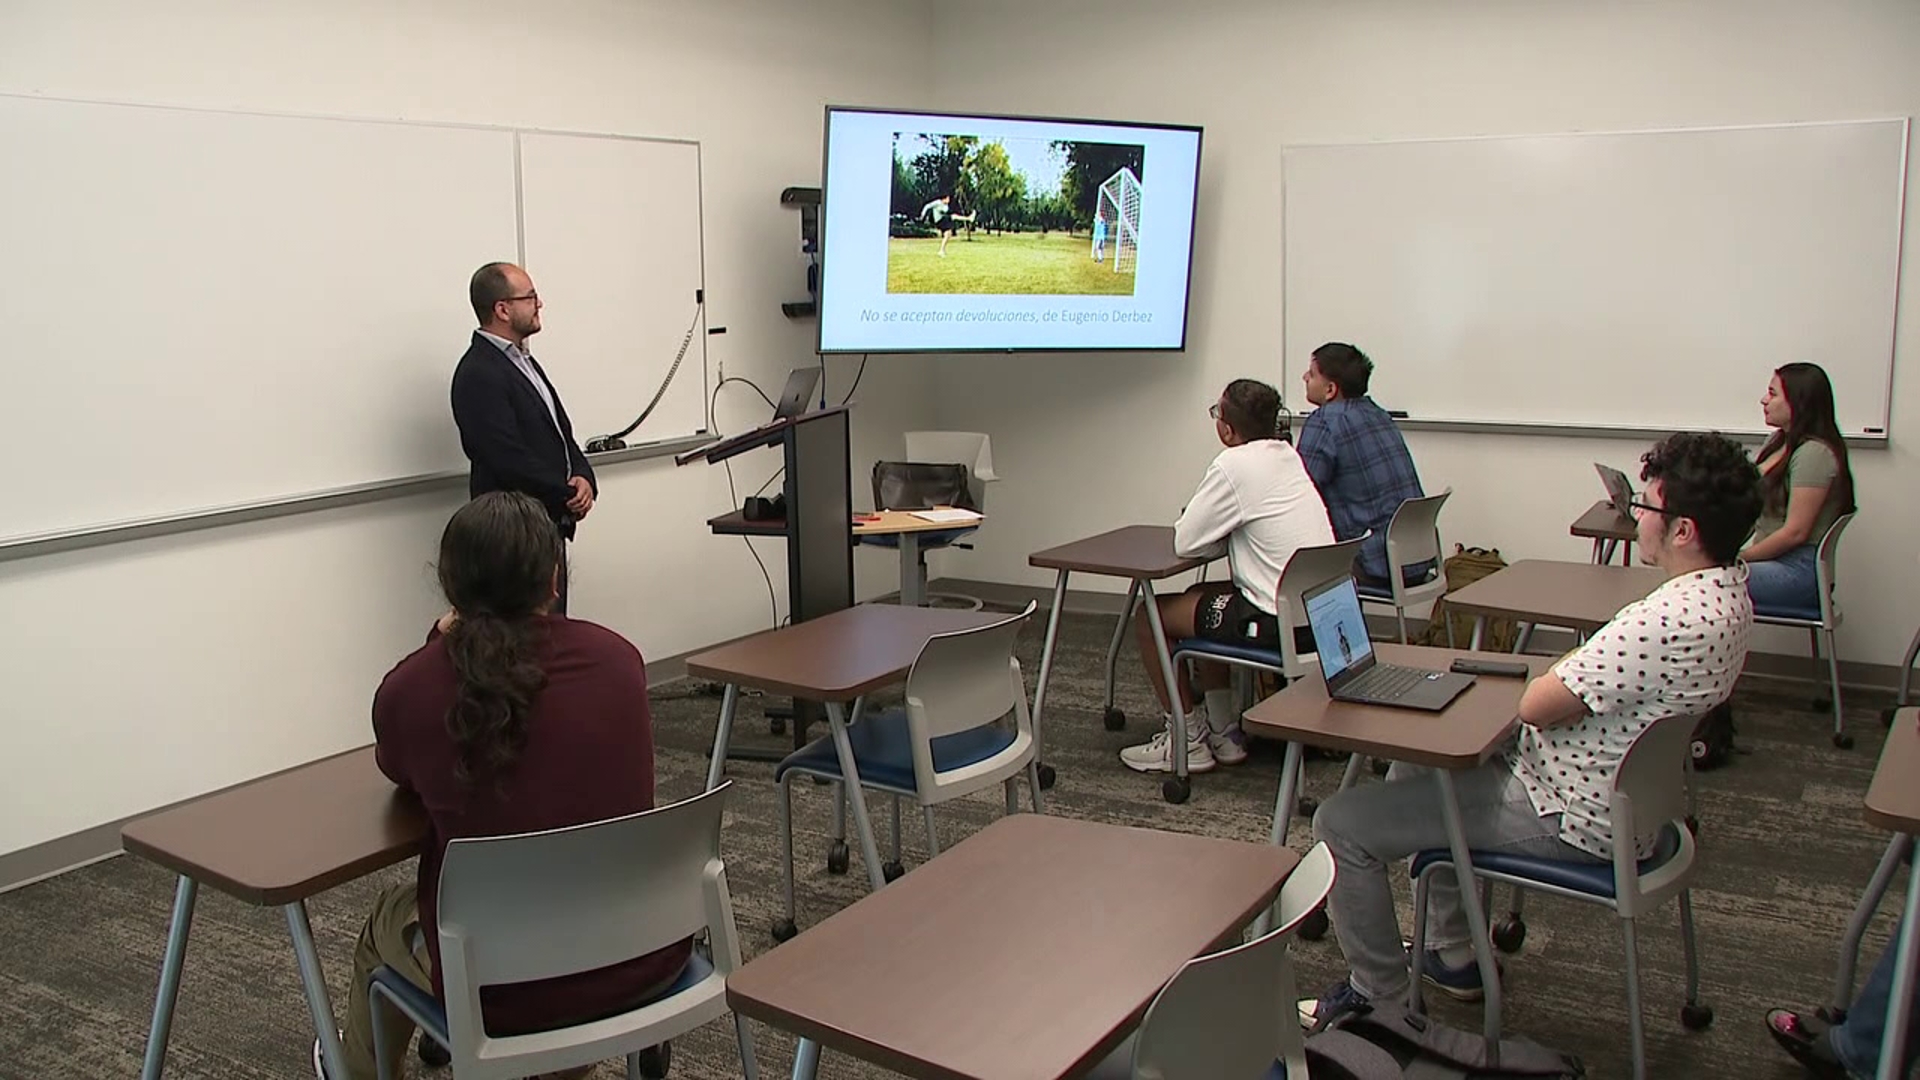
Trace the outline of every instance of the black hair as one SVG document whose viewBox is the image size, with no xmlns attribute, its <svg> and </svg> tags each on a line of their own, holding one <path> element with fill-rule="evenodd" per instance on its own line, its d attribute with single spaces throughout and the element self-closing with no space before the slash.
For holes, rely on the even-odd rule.
<svg viewBox="0 0 1920 1080">
<path fill-rule="evenodd" d="M 1366 396 L 1373 364 L 1366 354 L 1353 345 L 1341 342 L 1330 342 L 1322 345 L 1310 355 L 1321 373 L 1337 387 L 1342 398 L 1357 398 Z"/>
<path fill-rule="evenodd" d="M 479 323 L 484 326 L 492 320 L 494 308 L 497 303 L 508 299 L 514 295 L 512 284 L 507 277 L 506 270 L 514 264 L 504 262 L 491 262 L 477 269 L 470 280 L 469 293 L 471 306 Z"/>
<path fill-rule="evenodd" d="M 526 745 L 530 706 L 547 681 L 538 654 L 543 624 L 539 618 L 553 598 L 556 572 L 562 572 L 562 542 L 558 529 L 540 502 L 523 493 L 491 492 L 472 500 L 453 515 L 442 536 L 437 573 L 442 589 L 457 618 L 443 640 L 459 685 L 445 722 L 457 752 L 456 774 L 466 782 L 497 776 L 509 770 Z"/>
<path fill-rule="evenodd" d="M 1661 482 L 1668 520 L 1684 516 L 1694 521 L 1707 555 L 1720 565 L 1733 564 L 1761 511 L 1760 472 L 1739 445 L 1719 433 L 1674 433 L 1642 455 L 1641 480 Z"/>
<path fill-rule="evenodd" d="M 1250 379 L 1236 379 L 1228 384 L 1221 397 L 1221 419 L 1245 442 L 1279 437 L 1280 398 L 1276 389 L 1267 383 Z"/>
<path fill-rule="evenodd" d="M 1828 376 L 1820 366 L 1812 363 L 1797 362 L 1784 365 L 1773 372 L 1780 382 L 1790 410 L 1788 426 L 1775 433 L 1763 446 L 1758 457 L 1761 461 L 1775 451 L 1780 451 L 1780 461 L 1762 476 L 1764 491 L 1770 502 L 1785 506 L 1788 478 L 1788 461 L 1801 444 L 1810 439 L 1824 443 L 1835 456 L 1837 470 L 1834 486 L 1827 497 L 1838 506 L 1840 514 L 1855 511 L 1853 486 L 1847 449 L 1838 429 L 1833 391 Z"/>
</svg>

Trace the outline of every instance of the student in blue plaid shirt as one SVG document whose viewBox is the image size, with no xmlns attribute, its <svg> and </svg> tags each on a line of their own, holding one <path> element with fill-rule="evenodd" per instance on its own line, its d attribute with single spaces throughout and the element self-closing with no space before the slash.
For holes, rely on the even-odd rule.
<svg viewBox="0 0 1920 1080">
<path fill-rule="evenodd" d="M 1373 364 L 1363 352 L 1349 343 L 1329 342 L 1314 351 L 1303 379 L 1307 400 L 1316 407 L 1301 424 L 1296 446 L 1328 509 L 1336 536 L 1342 541 L 1372 531 L 1356 561 L 1356 577 L 1364 584 L 1386 589 L 1389 579 L 1385 541 L 1388 524 L 1403 501 L 1424 495 L 1406 443 L 1390 415 L 1366 395 Z M 1433 569 L 1432 561 L 1402 569 L 1408 584 L 1424 581 Z"/>
</svg>

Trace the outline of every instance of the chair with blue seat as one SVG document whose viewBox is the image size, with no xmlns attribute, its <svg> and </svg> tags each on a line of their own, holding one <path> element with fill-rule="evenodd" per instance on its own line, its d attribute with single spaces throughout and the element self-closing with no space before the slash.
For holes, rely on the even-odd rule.
<svg viewBox="0 0 1920 1080">
<path fill-rule="evenodd" d="M 1699 969 L 1690 894 L 1697 853 L 1694 837 L 1685 820 L 1688 813 L 1687 771 L 1696 716 L 1671 716 L 1655 722 L 1634 739 L 1616 773 L 1609 800 L 1614 858 L 1610 864 L 1547 859 L 1495 851 L 1470 851 L 1476 878 L 1612 907 L 1621 919 L 1625 948 L 1625 973 L 1634 1075 L 1639 1080 L 1648 1075 L 1638 972 L 1636 919 L 1671 898 L 1677 898 L 1686 973 L 1686 999 L 1679 1017 L 1688 1030 L 1703 1030 L 1713 1022 L 1713 1010 L 1699 1001 Z M 1414 858 L 1411 872 L 1415 882 L 1411 1006 L 1419 1010 L 1426 937 L 1426 913 L 1431 874 L 1454 872 L 1448 849 L 1422 851 Z M 1653 836 L 1653 850 L 1646 859 L 1635 859 L 1635 837 Z"/>
<path fill-rule="evenodd" d="M 1436 494 L 1403 501 L 1389 522 L 1385 542 L 1390 577 L 1386 586 L 1362 585 L 1357 589 L 1363 602 L 1390 606 L 1395 610 L 1400 644 L 1408 643 L 1406 612 L 1409 607 L 1438 600 L 1447 590 L 1443 556 L 1444 551 L 1436 521 L 1451 492 L 1450 488 Z M 1431 562 L 1431 568 L 1422 579 L 1412 584 L 1406 582 L 1407 570 Z"/>
<path fill-rule="evenodd" d="M 906 461 L 876 463 L 872 480 L 873 509 L 927 510 L 939 504 L 984 512 L 985 485 L 998 479 L 993 468 L 990 439 L 986 433 L 946 431 L 912 431 L 905 433 Z M 952 593 L 927 594 L 926 589 L 927 570 L 925 562 L 927 551 L 945 548 L 971 549 L 963 540 L 979 529 L 975 526 L 915 533 L 915 566 L 902 568 L 904 573 L 917 575 L 918 593 L 930 604 L 942 599 L 964 609 L 981 610 L 984 605 L 978 598 Z M 957 480 L 928 489 L 902 479 L 917 466 L 943 466 L 954 466 Z M 858 536 L 859 543 L 898 550 L 902 539 L 896 534 Z"/>
<path fill-rule="evenodd" d="M 1038 606 L 1031 600 L 1022 611 L 981 627 L 933 635 L 923 646 L 907 676 L 904 708 L 856 717 L 846 732 L 861 787 L 894 795 L 893 859 L 882 870 L 889 881 L 901 875 L 899 799 L 912 797 L 922 808 L 929 858 L 939 854 L 933 812 L 937 805 L 998 785 L 1003 786 L 1007 813 L 1016 812 L 1016 780 L 1025 775 L 1035 813 L 1044 812 L 1033 727 L 1020 666 L 1014 654 L 1017 636 Z M 774 939 L 783 941 L 796 934 L 791 787 L 796 776 L 811 776 L 838 782 L 844 779 L 838 751 L 830 735 L 818 738 L 777 765 L 785 918 L 773 928 Z"/>
<path fill-rule="evenodd" d="M 1336 874 L 1330 850 L 1321 842 L 1308 852 L 1284 882 L 1278 898 L 1278 928 L 1247 943 L 1188 961 L 1157 994 L 1134 1033 L 1088 1074 L 1090 1080 L 1278 1080 L 1307 1076 L 1303 1032 L 1295 1017 L 1297 991 L 1288 945 L 1305 919 L 1323 906 Z"/>
<path fill-rule="evenodd" d="M 743 962 L 719 842 L 727 783 L 682 802 L 602 822 L 520 835 L 454 840 L 447 845 L 438 892 L 438 931 L 445 1004 L 387 966 L 373 972 L 370 988 L 375 1045 L 383 1044 L 381 1001 L 393 1004 L 449 1052 L 455 1080 L 509 1080 L 625 1056 L 629 1080 L 641 1076 L 641 1052 L 727 1014 L 726 980 Z M 527 1034 L 490 1036 L 482 1026 L 481 987 L 577 975 L 645 955 L 703 932 L 708 935 L 677 980 L 657 996 L 627 1011 L 568 1027 Z M 736 1015 L 735 1024 L 744 1075 L 755 1078 L 757 1069 L 745 1019 Z M 387 1062 L 381 1061 L 379 1076 L 389 1080 Z"/>
<path fill-rule="evenodd" d="M 1837 518 L 1820 541 L 1817 551 L 1816 578 L 1816 604 L 1808 607 L 1776 608 L 1755 606 L 1754 621 L 1759 624 L 1806 628 L 1809 632 L 1812 658 L 1817 669 L 1821 656 L 1823 636 L 1825 640 L 1833 717 L 1832 741 L 1837 748 L 1850 749 L 1854 744 L 1853 736 L 1846 734 L 1834 633 L 1842 620 L 1842 612 L 1835 595 L 1837 584 L 1837 557 L 1841 536 L 1857 514 L 1849 512 Z M 1816 698 L 1815 709 L 1823 708 L 1825 703 Z"/>
<path fill-rule="evenodd" d="M 1302 595 L 1309 590 L 1350 572 L 1365 535 L 1345 541 L 1297 549 L 1283 569 L 1276 593 L 1276 618 L 1279 629 L 1278 650 L 1248 644 L 1224 643 L 1196 637 L 1181 639 L 1173 644 L 1171 659 L 1175 673 L 1183 673 L 1185 663 L 1214 662 L 1231 666 L 1236 680 L 1236 699 L 1244 707 L 1251 699 L 1249 676 L 1264 672 L 1291 680 L 1302 676 L 1315 661 L 1314 653 L 1298 653 L 1293 631 L 1308 625 Z M 1183 803 L 1190 795 L 1190 779 L 1184 775 L 1174 775 L 1163 781 L 1163 796 L 1171 803 Z M 1174 738 L 1185 738 L 1188 720 L 1181 709 L 1174 708 Z"/>
</svg>

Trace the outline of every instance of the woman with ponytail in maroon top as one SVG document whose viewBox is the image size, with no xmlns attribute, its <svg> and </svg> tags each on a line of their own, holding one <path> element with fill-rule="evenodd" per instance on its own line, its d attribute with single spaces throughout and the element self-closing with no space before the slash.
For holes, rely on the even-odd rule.
<svg viewBox="0 0 1920 1080">
<path fill-rule="evenodd" d="M 367 975 L 384 962 L 441 997 L 435 911 L 440 866 L 449 840 L 557 829 L 650 810 L 654 805 L 654 750 L 644 662 L 634 646 L 608 628 L 550 613 L 563 572 L 561 538 L 542 505 L 525 494 L 498 492 L 481 495 L 454 514 L 442 538 L 437 576 L 452 609 L 432 629 L 425 644 L 387 674 L 373 699 L 378 765 L 397 785 L 418 795 L 432 823 L 432 840 L 420 860 L 417 881 L 383 892 L 356 948 L 344 1046 L 352 1080 L 373 1080 L 377 1053 L 386 1055 L 395 1076 L 412 1027 L 396 1009 L 382 1020 L 390 1046 L 373 1047 Z M 691 955 L 689 941 L 577 976 L 482 989 L 482 1006 L 489 1035 L 513 1034 L 564 1026 L 632 1009 L 672 984 Z"/>
</svg>

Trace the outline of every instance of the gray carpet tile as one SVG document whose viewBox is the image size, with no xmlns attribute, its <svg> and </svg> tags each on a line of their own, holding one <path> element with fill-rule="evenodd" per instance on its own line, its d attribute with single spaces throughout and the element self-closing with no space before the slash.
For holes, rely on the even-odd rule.
<svg viewBox="0 0 1920 1080">
<path fill-rule="evenodd" d="M 1862 821 L 1860 805 L 1884 735 L 1876 717 L 1888 697 L 1859 691 L 1846 699 L 1859 748 L 1836 751 L 1804 684 L 1747 678 L 1735 696 L 1745 757 L 1700 781 L 1703 865 L 1696 897 L 1706 998 L 1719 1014 L 1710 1032 L 1689 1034 L 1677 1022 L 1683 974 L 1673 906 L 1645 919 L 1641 953 L 1651 1059 L 1656 1077 L 1786 1078 L 1798 1075 L 1760 1029 L 1764 1009 L 1776 1004 L 1810 1006 L 1824 999 L 1833 974 L 1837 936 L 1888 838 Z M 53 1080 L 137 1075 L 170 911 L 173 878 L 135 857 L 120 857 L 0 896 L 0 1079 Z M 1157 783 L 1120 768 L 1114 752 L 1148 732 L 1153 710 L 1136 662 L 1123 656 L 1117 699 L 1130 718 L 1129 731 L 1110 734 L 1100 723 L 1104 655 L 1112 620 L 1072 614 L 1065 619 L 1046 720 L 1047 758 L 1059 771 L 1047 810 L 1075 817 L 1253 840 L 1267 836 L 1280 752 L 1260 745 L 1248 764 L 1198 777 L 1192 802 L 1175 807 L 1160 800 Z M 295 1078 L 307 1075 L 311 1029 L 282 917 L 203 889 L 185 970 L 166 1074 L 177 1078 Z M 1507 959 L 1507 1027 L 1585 1058 L 1592 1077 L 1628 1076 L 1619 928 L 1602 910 L 1535 895 L 1526 900 L 1529 932 L 1523 953 Z M 736 763 L 725 846 L 740 929 L 749 956 L 765 950 L 780 908 L 779 855 L 771 765 Z M 683 681 L 656 689 L 661 797 L 690 795 L 702 784 L 717 702 Z M 866 888 L 857 855 L 851 875 L 829 876 L 822 860 L 832 815 L 826 789 L 803 783 L 796 792 L 799 915 L 803 928 L 859 897 Z M 407 864 L 314 898 L 310 911 L 337 1009 L 344 1009 L 346 963 L 374 891 L 413 872 Z M 716 1023 L 676 1041 L 673 1075 L 687 1080 L 738 1075 L 730 1025 Z M 941 843 L 954 843 L 1001 812 L 998 795 L 971 799 L 940 813 Z M 1343 973 L 1332 937 L 1296 946 L 1303 988 L 1318 988 Z M 791 1066 L 792 1039 L 756 1025 L 760 1064 L 770 1076 Z M 755 697 L 743 704 L 739 741 L 775 746 Z M 891 1074 L 829 1053 L 820 1075 L 847 1079 Z M 1324 796 L 1338 781 L 1337 762 L 1311 761 L 1307 792 Z M 1021 637 L 1028 683 L 1037 677 L 1042 623 Z M 924 858 L 916 814 L 906 815 L 908 867 Z M 1888 935 L 1896 896 L 1868 936 L 1868 961 Z M 1460 1026 L 1477 1027 L 1477 1011 L 1447 1003 L 1439 1013 Z M 873 802 L 885 851 L 886 802 Z M 1291 842 L 1306 847 L 1307 822 L 1296 820 Z"/>
</svg>

